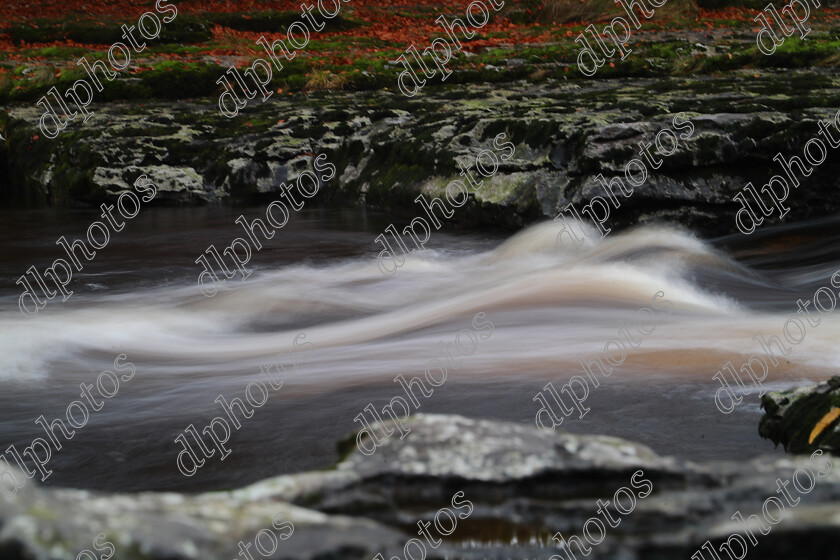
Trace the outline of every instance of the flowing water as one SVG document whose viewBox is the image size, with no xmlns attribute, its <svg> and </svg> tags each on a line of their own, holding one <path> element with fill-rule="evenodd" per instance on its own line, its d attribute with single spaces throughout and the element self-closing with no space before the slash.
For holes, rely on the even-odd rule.
<svg viewBox="0 0 840 560">
<path fill-rule="evenodd" d="M 558 429 L 623 437 L 647 444 L 659 453 L 692 459 L 741 458 L 782 451 L 758 437 L 759 397 L 745 374 L 742 405 L 725 415 L 714 406 L 715 375 L 729 359 L 737 366 L 762 350 L 753 335 L 780 335 L 799 298 L 810 299 L 822 285 L 837 294 L 830 277 L 840 268 L 838 219 L 783 227 L 707 241 L 670 227 L 645 227 L 597 239 L 594 233 L 576 250 L 564 250 L 556 244 L 557 224 L 540 224 L 512 236 L 504 232 L 437 231 L 423 253 L 412 256 L 391 276 L 377 267 L 375 238 L 388 224 L 384 216 L 361 210 L 305 209 L 252 256 L 253 275 L 208 299 L 198 290 L 196 260 L 212 242 L 220 249 L 244 233 L 233 221 L 241 213 L 258 218 L 262 209 L 144 209 L 74 276 L 70 300 L 54 299 L 33 319 L 19 312 L 17 280 L 30 265 L 42 270 L 65 252 L 53 243 L 61 236 L 80 239 L 97 213 L 36 211 L 0 214 L 0 421 L 0 444 L 21 450 L 45 432 L 33 422 L 40 416 L 65 419 L 67 405 L 80 398 L 79 383 L 91 383 L 123 353 L 137 373 L 52 456 L 47 484 L 124 491 L 174 489 L 186 491 L 236 487 L 277 474 L 328 467 L 337 460 L 336 442 L 362 426 L 353 419 L 371 402 L 379 409 L 403 391 L 394 376 L 422 376 L 428 364 L 482 311 L 494 330 L 471 355 L 459 357 L 459 364 L 416 411 L 502 419 L 533 425 L 539 405 L 532 399 L 550 380 L 558 389 L 582 371 L 576 357 L 603 355 L 605 344 L 660 292 L 674 305 L 670 313 L 658 313 L 655 330 L 627 352 L 626 359 L 589 394 L 583 419 L 576 411 Z M 261 364 L 285 363 L 284 385 L 230 437 L 231 454 L 222 462 L 215 455 L 192 477 L 184 477 L 175 465 L 180 446 L 173 441 L 191 424 L 200 429 L 224 411 L 213 399 L 243 397 L 246 385 L 259 378 Z M 769 373 L 763 386 L 772 389 L 824 379 L 838 371 L 838 314 L 815 314 L 821 321 Z"/>
</svg>

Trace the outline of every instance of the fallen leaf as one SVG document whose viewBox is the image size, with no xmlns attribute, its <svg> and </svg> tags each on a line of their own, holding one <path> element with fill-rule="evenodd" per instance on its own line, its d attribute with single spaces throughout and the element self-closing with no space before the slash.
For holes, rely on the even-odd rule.
<svg viewBox="0 0 840 560">
<path fill-rule="evenodd" d="M 834 407 L 816 424 L 809 437 L 809 445 L 818 437 L 821 432 L 835 421 L 840 415 L 840 408 Z"/>
</svg>

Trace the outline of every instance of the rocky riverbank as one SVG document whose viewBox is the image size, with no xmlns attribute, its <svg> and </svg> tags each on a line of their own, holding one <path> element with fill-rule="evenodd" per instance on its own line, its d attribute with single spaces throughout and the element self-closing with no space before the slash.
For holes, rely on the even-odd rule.
<svg viewBox="0 0 840 560">
<path fill-rule="evenodd" d="M 311 166 L 312 154 L 325 153 L 338 170 L 336 177 L 323 185 L 316 199 L 324 203 L 365 204 L 397 212 L 409 218 L 421 210 L 413 201 L 419 192 L 440 196 L 446 184 L 459 176 L 458 162 L 472 165 L 479 149 L 490 147 L 494 136 L 503 131 L 515 143 L 516 151 L 466 206 L 459 208 L 451 220 L 464 225 L 496 225 L 514 229 L 532 221 L 557 215 L 569 202 L 580 210 L 594 195 L 605 195 L 595 176 L 623 176 L 626 163 L 639 155 L 639 141 L 652 142 L 657 130 L 670 126 L 674 113 L 685 112 L 697 129 L 635 192 L 612 211 L 607 226 L 621 227 L 660 219 L 672 220 L 710 235 L 735 231 L 733 196 L 752 180 L 758 188 L 782 168 L 771 160 L 775 154 L 802 156 L 802 146 L 818 133 L 818 120 L 831 120 L 840 104 L 840 77 L 828 70 L 747 71 L 716 77 L 633 78 L 474 85 L 453 89 L 428 87 L 414 100 L 393 92 L 333 92 L 273 98 L 263 104 L 252 104 L 235 119 L 222 118 L 212 100 L 191 102 L 109 103 L 97 108 L 89 123 L 74 123 L 54 141 L 38 136 L 39 111 L 32 105 L 12 107 L 4 125 L 8 140 L 0 151 L 0 189 L 6 204 L 73 206 L 94 205 L 117 196 L 144 172 L 160 187 L 156 202 L 161 204 L 264 203 L 277 197 L 278 188 Z M 804 219 L 834 214 L 840 206 L 835 193 L 840 160 L 831 156 L 787 198 L 791 210 L 784 220 Z M 765 223 L 779 222 L 777 211 Z"/>
<path fill-rule="evenodd" d="M 747 462 L 694 463 L 658 456 L 644 446 L 616 438 L 540 432 L 530 426 L 468 419 L 457 416 L 420 414 L 409 420 L 410 433 L 403 439 L 388 438 L 372 457 L 355 451 L 353 438 L 341 445 L 353 449 L 333 470 L 275 477 L 238 490 L 191 495 L 164 493 L 109 495 L 74 490 L 38 488 L 33 481 L 14 497 L 5 490 L 0 501 L 0 556 L 8 560 L 74 558 L 99 533 L 118 551 L 113 559 L 225 559 L 238 556 L 238 542 L 253 542 L 256 534 L 278 518 L 294 524 L 294 533 L 269 557 L 279 559 L 369 559 L 378 553 L 401 556 L 403 545 L 417 533 L 417 521 L 429 521 L 460 490 L 474 509 L 428 558 L 478 560 L 545 558 L 560 551 L 551 538 L 558 530 L 567 538 L 579 534 L 586 520 L 596 515 L 596 499 L 609 499 L 640 468 L 654 488 L 592 551 L 590 558 L 687 558 L 708 540 L 717 545 L 742 528 L 730 518 L 738 510 L 746 517 L 761 510 L 763 501 L 776 494 L 776 479 L 789 480 L 797 468 L 814 467 L 805 457 L 766 457 Z M 757 556 L 765 559 L 810 558 L 832 558 L 840 535 L 840 468 L 820 476 L 819 490 L 786 514 L 785 521 L 759 537 Z"/>
</svg>

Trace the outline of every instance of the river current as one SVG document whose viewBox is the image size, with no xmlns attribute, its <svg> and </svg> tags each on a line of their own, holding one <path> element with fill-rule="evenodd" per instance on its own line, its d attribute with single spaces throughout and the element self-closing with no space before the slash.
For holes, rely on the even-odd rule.
<svg viewBox="0 0 840 560">
<path fill-rule="evenodd" d="M 357 209 L 305 209 L 252 256 L 253 274 L 208 299 L 195 283 L 202 268 L 194 263 L 211 242 L 222 248 L 243 233 L 234 218 L 260 216 L 261 208 L 146 208 L 74 275 L 70 300 L 54 299 L 33 319 L 19 312 L 17 279 L 32 265 L 41 270 L 65 252 L 54 242 L 61 236 L 80 238 L 97 214 L 79 211 L 19 211 L 0 214 L 0 445 L 23 448 L 45 433 L 34 421 L 40 416 L 64 419 L 67 406 L 79 397 L 79 383 L 90 383 L 122 353 L 137 369 L 136 375 L 52 456 L 47 484 L 105 490 L 198 490 L 236 487 L 277 474 L 329 467 L 339 458 L 335 443 L 361 426 L 353 420 L 370 402 L 379 408 L 404 391 L 393 378 L 422 376 L 428 362 L 482 311 L 494 330 L 416 411 L 502 419 L 533 425 L 539 405 L 532 398 L 550 381 L 558 388 L 582 372 L 576 357 L 603 355 L 605 344 L 661 291 L 674 308 L 586 398 L 586 416 L 570 415 L 559 429 L 619 436 L 651 446 L 657 453 L 690 459 L 743 458 L 782 451 L 758 436 L 759 398 L 746 376 L 742 403 L 727 415 L 716 409 L 714 376 L 729 359 L 737 366 L 762 350 L 753 335 L 781 336 L 786 320 L 797 315 L 797 298 L 810 299 L 821 286 L 837 294 L 830 277 L 840 269 L 838 219 L 761 229 L 752 235 L 703 240 L 674 227 L 646 226 L 589 240 L 576 250 L 563 250 L 556 242 L 558 225 L 548 222 L 519 231 L 435 231 L 426 251 L 411 256 L 393 276 L 381 273 L 374 238 L 390 223 L 382 214 Z M 177 436 L 191 423 L 200 429 L 224 411 L 213 399 L 240 397 L 265 363 L 294 361 L 300 365 L 230 439 L 231 454 L 222 462 L 215 457 L 190 478 L 176 468 Z M 776 389 L 830 377 L 840 363 L 838 314 L 827 312 L 768 374 L 764 388 Z M 292 354 L 294 338 L 305 343 Z"/>
</svg>

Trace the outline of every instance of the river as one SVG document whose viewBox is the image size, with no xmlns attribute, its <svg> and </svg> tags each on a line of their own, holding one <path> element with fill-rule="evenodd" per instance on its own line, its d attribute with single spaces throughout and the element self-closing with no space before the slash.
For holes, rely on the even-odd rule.
<svg viewBox="0 0 840 560">
<path fill-rule="evenodd" d="M 299 213 L 252 257 L 253 275 L 208 299 L 198 290 L 196 260 L 212 242 L 220 248 L 244 233 L 234 222 L 239 213 L 254 219 L 263 208 L 198 208 L 146 208 L 74 275 L 70 300 L 54 299 L 33 319 L 19 312 L 17 279 L 32 265 L 41 270 L 65 252 L 54 243 L 61 235 L 78 239 L 99 215 L 92 212 L 39 210 L 0 212 L 0 400 L 0 443 L 22 449 L 44 434 L 35 418 L 64 418 L 67 405 L 80 398 L 79 383 L 92 383 L 123 352 L 138 371 L 50 460 L 47 484 L 99 490 L 202 490 L 237 487 L 272 475 L 328 467 L 337 461 L 336 442 L 361 426 L 353 420 L 369 402 L 379 408 L 403 393 L 394 376 L 422 376 L 427 363 L 482 311 L 494 325 L 493 333 L 423 402 L 417 411 L 509 420 L 533 425 L 538 406 L 532 399 L 550 380 L 557 388 L 582 371 L 575 356 L 602 354 L 605 343 L 661 290 L 674 307 L 587 399 L 588 414 L 570 416 L 559 429 L 624 437 L 648 445 L 661 454 L 697 460 L 715 458 L 743 459 L 765 453 L 783 453 L 758 437 L 759 400 L 748 379 L 743 403 L 728 415 L 715 408 L 713 375 L 730 359 L 737 365 L 761 350 L 752 335 L 780 335 L 799 298 L 808 299 L 840 269 L 838 219 L 761 229 L 754 234 L 702 240 L 676 228 L 647 226 L 590 241 L 573 252 L 558 248 L 555 224 L 547 223 L 518 232 L 454 230 L 434 232 L 425 252 L 411 257 L 391 276 L 377 268 L 375 238 L 391 222 L 387 215 L 363 209 L 308 208 Z M 295 359 L 300 366 L 230 438 L 231 453 L 223 462 L 213 457 L 192 477 L 184 477 L 176 467 L 177 437 L 190 423 L 200 428 L 223 412 L 214 398 L 242 396 L 247 384 L 257 378 L 262 364 Z M 838 370 L 840 319 L 828 313 L 769 375 L 763 386 L 772 389 L 825 379 Z M 290 357 L 294 338 L 306 343 Z"/>
</svg>

